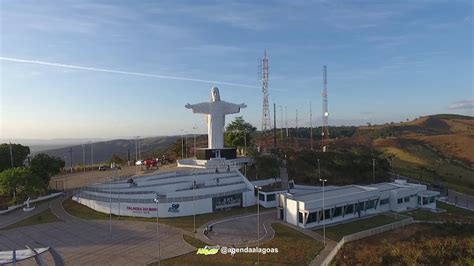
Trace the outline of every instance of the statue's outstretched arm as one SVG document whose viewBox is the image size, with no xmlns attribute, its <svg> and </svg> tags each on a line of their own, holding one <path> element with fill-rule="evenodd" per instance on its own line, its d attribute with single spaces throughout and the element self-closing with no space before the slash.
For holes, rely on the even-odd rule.
<svg viewBox="0 0 474 266">
<path fill-rule="evenodd" d="M 239 105 L 239 108 L 245 108 L 248 106 L 244 103 L 243 103 Z"/>
</svg>

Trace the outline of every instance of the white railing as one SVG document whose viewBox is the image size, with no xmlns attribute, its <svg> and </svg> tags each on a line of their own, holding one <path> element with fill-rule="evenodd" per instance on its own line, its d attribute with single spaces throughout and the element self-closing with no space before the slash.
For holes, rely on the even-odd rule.
<svg viewBox="0 0 474 266">
<path fill-rule="evenodd" d="M 321 264 L 325 266 L 330 264 L 333 259 L 337 254 L 338 252 L 343 246 L 346 243 L 358 240 L 364 238 L 372 236 L 378 234 L 391 230 L 399 228 L 413 223 L 414 221 L 412 217 L 411 217 L 404 220 L 385 225 L 370 229 L 356 233 L 344 236 L 337 244 L 324 260 Z"/>
</svg>

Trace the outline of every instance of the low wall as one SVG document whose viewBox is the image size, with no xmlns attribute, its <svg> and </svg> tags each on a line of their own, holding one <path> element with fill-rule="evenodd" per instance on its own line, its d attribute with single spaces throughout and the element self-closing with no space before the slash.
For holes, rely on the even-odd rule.
<svg viewBox="0 0 474 266">
<path fill-rule="evenodd" d="M 457 206 L 472 210 L 474 211 L 474 197 L 469 195 L 464 194 L 450 189 L 448 189 L 447 202 L 451 204 L 453 204 Z"/>
<path fill-rule="evenodd" d="M 345 236 L 341 239 L 320 265 L 329 265 L 338 252 L 343 246 L 346 243 L 358 240 L 364 238 L 379 234 L 384 232 L 402 227 L 413 223 L 414 222 L 413 218 L 409 218 L 404 220 L 389 224 L 374 228 L 356 233 Z"/>
<path fill-rule="evenodd" d="M 57 192 L 59 193 L 54 193 L 44 196 L 38 197 L 37 199 L 31 200 L 30 199 L 30 204 L 45 200 L 56 197 L 63 194 L 63 192 Z M 21 207 L 26 206 L 26 202 L 22 204 L 16 205 L 8 207 L 8 209 L 6 210 L 0 211 L 0 214 L 5 214 L 15 210 Z"/>
</svg>

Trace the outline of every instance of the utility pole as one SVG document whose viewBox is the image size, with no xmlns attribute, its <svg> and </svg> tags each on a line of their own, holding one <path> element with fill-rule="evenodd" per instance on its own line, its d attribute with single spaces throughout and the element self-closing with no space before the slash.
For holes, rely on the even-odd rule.
<svg viewBox="0 0 474 266">
<path fill-rule="evenodd" d="M 92 171 L 94 167 L 93 166 L 94 161 L 93 158 L 93 142 L 91 142 L 91 169 Z"/>
<path fill-rule="evenodd" d="M 13 155 L 12 150 L 12 146 L 10 141 L 9 146 L 10 154 L 11 164 L 11 168 L 14 168 Z"/>
<path fill-rule="evenodd" d="M 280 135 L 281 143 L 283 143 L 283 113 L 282 115 L 283 106 L 279 105 L 281 106 L 278 106 L 280 110 Z"/>
<path fill-rule="evenodd" d="M 277 145 L 276 142 L 277 136 L 276 138 L 277 131 L 276 116 L 276 104 L 274 103 L 274 128 L 273 132 L 274 130 L 273 139 L 274 144 L 274 148 L 275 150 Z"/>
<path fill-rule="evenodd" d="M 83 169 L 84 173 L 86 170 L 85 165 L 86 167 L 85 160 L 85 146 L 86 145 L 82 144 L 83 158 Z"/>
<path fill-rule="evenodd" d="M 312 117 L 312 105 L 310 100 L 310 138 L 311 152 L 313 149 L 313 132 Z"/>
<path fill-rule="evenodd" d="M 295 139 L 296 145 L 296 149 L 298 149 L 298 109 L 296 109 L 296 118 L 295 122 L 296 121 L 295 125 L 296 129 L 296 134 Z"/>
<path fill-rule="evenodd" d="M 288 117 L 287 106 L 285 106 L 285 122 L 286 134 L 286 138 L 290 137 L 289 136 L 288 123 Z"/>
<path fill-rule="evenodd" d="M 193 129 L 193 136 L 194 142 L 193 147 L 194 153 L 194 157 L 197 158 L 196 155 L 196 132 L 195 132 L 197 128 L 197 126 L 194 126 Z"/>
<path fill-rule="evenodd" d="M 375 159 L 374 158 L 372 159 L 373 165 L 373 184 L 375 184 Z"/>
<path fill-rule="evenodd" d="M 72 163 L 72 157 L 73 151 L 72 146 L 69 150 L 70 156 L 70 166 L 71 174 L 73 170 Z"/>
</svg>

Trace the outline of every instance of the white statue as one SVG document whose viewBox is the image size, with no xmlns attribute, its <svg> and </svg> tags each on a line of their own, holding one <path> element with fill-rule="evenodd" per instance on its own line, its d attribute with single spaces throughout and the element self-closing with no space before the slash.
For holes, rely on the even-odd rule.
<svg viewBox="0 0 474 266">
<path fill-rule="evenodd" d="M 211 92 L 211 102 L 205 102 L 192 105 L 188 103 L 185 107 L 189 109 L 192 109 L 193 113 L 207 114 L 208 133 L 208 149 L 220 149 L 224 148 L 224 139 L 223 135 L 225 123 L 225 115 L 230 114 L 239 113 L 241 108 L 245 108 L 248 107 L 244 104 L 235 104 L 221 101 L 219 91 L 217 87 L 212 87 Z"/>
</svg>

